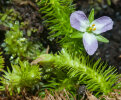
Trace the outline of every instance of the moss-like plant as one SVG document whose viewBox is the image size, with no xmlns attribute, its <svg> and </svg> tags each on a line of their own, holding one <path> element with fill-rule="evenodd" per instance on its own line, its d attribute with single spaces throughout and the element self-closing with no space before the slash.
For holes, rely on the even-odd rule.
<svg viewBox="0 0 121 100">
<path fill-rule="evenodd" d="M 20 93 L 21 90 L 25 88 L 25 89 L 29 89 L 29 90 L 33 88 L 41 79 L 41 71 L 38 65 L 33 65 L 31 66 L 28 62 L 28 61 L 21 62 L 20 60 L 19 65 L 12 65 L 12 70 L 11 72 L 9 68 L 7 68 L 7 71 L 3 71 L 4 73 L 4 74 L 1 78 L 1 82 L 3 86 L 0 86 L 1 91 L 2 90 L 5 90 L 6 86 L 8 87 L 8 91 L 12 94 L 14 92 Z"/>
<path fill-rule="evenodd" d="M 56 55 L 46 54 L 40 56 L 41 59 L 40 62 L 41 65 L 46 66 L 48 64 L 53 65 L 60 70 L 67 70 L 67 74 L 71 80 L 73 78 L 77 79 L 76 82 L 79 81 L 80 84 L 86 84 L 87 89 L 89 89 L 91 91 L 96 91 L 97 95 L 98 93 L 102 93 L 106 94 L 110 92 L 119 85 L 117 83 L 117 85 L 113 87 L 113 86 L 117 81 L 118 79 L 115 67 L 108 67 L 107 64 L 101 63 L 100 64 L 100 60 L 94 63 L 95 62 L 90 62 L 88 56 L 86 59 L 84 56 L 80 56 L 78 59 L 77 55 L 73 55 L 68 52 L 67 50 L 63 49 L 59 55 L 57 53 Z"/>
<path fill-rule="evenodd" d="M 43 15 L 44 14 L 43 18 L 45 19 L 44 23 L 47 23 L 48 27 L 49 31 L 50 30 L 49 34 L 52 35 L 48 38 L 52 39 L 56 37 L 60 39 L 61 37 L 61 41 L 58 41 L 64 46 L 62 47 L 67 47 L 73 50 L 73 49 L 78 51 L 79 49 L 83 49 L 82 42 L 78 39 L 72 38 L 72 34 L 74 34 L 79 33 L 79 32 L 72 28 L 70 24 L 70 15 L 75 9 L 73 3 L 72 5 L 73 0 L 42 0 L 37 4 L 41 6 L 40 11 Z"/>
<path fill-rule="evenodd" d="M 7 31 L 5 41 L 6 42 L 1 45 L 6 48 L 5 49 L 5 50 L 7 54 L 12 54 L 13 58 L 17 56 L 19 57 L 22 56 L 24 57 L 25 55 L 25 53 L 29 44 L 26 38 L 23 37 L 23 32 L 21 31 L 20 30 L 19 22 L 17 20 L 15 23 L 11 28 L 11 30 Z"/>
<path fill-rule="evenodd" d="M 13 9 L 4 9 L 4 13 L 0 13 L 0 24 L 4 25 L 8 27 L 12 27 L 13 25 L 11 24 L 15 24 L 13 23 L 17 20 L 15 19 L 21 19 L 20 14 Z"/>
<path fill-rule="evenodd" d="M 2 47 L 4 47 L 4 50 L 7 52 L 5 53 L 11 55 L 10 59 L 12 62 L 13 63 L 18 63 L 19 60 L 22 59 L 20 60 L 25 60 L 25 58 L 29 59 L 31 60 L 35 58 L 39 55 L 40 55 L 41 52 L 39 52 L 43 50 L 43 46 L 42 45 L 39 41 L 35 43 L 31 41 L 30 41 L 26 38 L 25 37 L 24 33 L 21 29 L 23 24 L 19 23 L 19 21 L 15 21 L 16 19 L 16 17 L 14 16 L 12 16 L 14 12 L 14 10 L 13 9 L 6 11 L 6 13 L 4 14 L 1 13 L 0 16 L 1 18 L 0 23 L 10 28 L 11 29 L 6 31 L 4 43 L 2 43 Z M 11 19 L 13 20 L 10 20 Z"/>
</svg>

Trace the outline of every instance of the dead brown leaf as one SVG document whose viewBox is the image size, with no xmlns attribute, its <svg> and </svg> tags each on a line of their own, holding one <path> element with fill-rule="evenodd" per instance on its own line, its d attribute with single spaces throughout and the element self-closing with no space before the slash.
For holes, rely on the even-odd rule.
<svg viewBox="0 0 121 100">
<path fill-rule="evenodd" d="M 99 100 L 93 95 L 91 95 L 93 94 L 88 91 L 86 91 L 86 93 L 88 100 Z"/>
</svg>

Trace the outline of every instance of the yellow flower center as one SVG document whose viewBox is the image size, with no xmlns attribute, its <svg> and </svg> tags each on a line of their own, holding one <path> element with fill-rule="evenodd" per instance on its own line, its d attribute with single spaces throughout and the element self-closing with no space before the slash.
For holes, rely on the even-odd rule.
<svg viewBox="0 0 121 100">
<path fill-rule="evenodd" d="M 92 28 L 90 26 L 89 30 L 92 31 Z"/>
<path fill-rule="evenodd" d="M 94 27 L 96 25 L 94 24 L 91 26 Z"/>
<path fill-rule="evenodd" d="M 93 28 L 93 31 L 97 30 L 95 29 L 97 28 Z"/>
<path fill-rule="evenodd" d="M 92 27 L 89 28 L 90 31 L 95 31 L 96 29 L 95 24 L 93 24 Z"/>
<path fill-rule="evenodd" d="M 92 26 L 88 27 L 87 31 L 90 33 L 93 33 L 91 32 L 96 30 L 95 24 L 92 24 Z"/>
</svg>

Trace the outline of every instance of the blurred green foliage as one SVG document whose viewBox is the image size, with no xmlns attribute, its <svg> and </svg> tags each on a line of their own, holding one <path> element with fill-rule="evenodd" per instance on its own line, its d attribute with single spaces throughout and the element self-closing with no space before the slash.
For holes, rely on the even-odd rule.
<svg viewBox="0 0 121 100">
<path fill-rule="evenodd" d="M 42 53 L 40 52 L 44 50 L 44 49 L 42 45 L 39 41 L 37 42 L 33 42 L 28 40 L 25 36 L 26 36 L 24 32 L 20 29 L 24 26 L 24 23 L 20 24 L 22 23 L 18 23 L 20 22 L 16 20 L 19 15 L 20 17 L 20 15 L 13 12 L 16 12 L 13 9 L 7 10 L 6 13 L 3 14 L 2 12 L 0 15 L 1 18 L 0 23 L 10 28 L 10 29 L 6 31 L 4 43 L 2 43 L 2 47 L 4 47 L 4 50 L 7 52 L 5 53 L 11 55 L 10 59 L 12 62 L 13 63 L 19 63 L 17 62 L 21 59 L 22 60 L 26 59 L 25 58 L 30 60 L 34 59 Z M 29 34 L 32 34 L 31 33 L 31 31 L 29 31 Z M 31 35 L 28 35 L 30 36 L 31 36 Z"/>
<path fill-rule="evenodd" d="M 4 60 L 2 56 L 2 52 L 0 52 L 0 70 L 4 68 Z"/>
<path fill-rule="evenodd" d="M 111 4 L 111 0 L 88 0 L 90 4 L 93 3 L 94 4 L 95 3 L 106 4 L 110 6 Z"/>
<path fill-rule="evenodd" d="M 14 23 L 17 19 L 21 19 L 21 18 L 20 14 L 13 9 L 4 9 L 4 13 L 0 13 L 0 24 L 1 24 L 8 27 L 12 27 L 12 23 L 13 25 Z"/>
<path fill-rule="evenodd" d="M 96 13 L 97 13 L 103 9 L 104 8 L 106 8 L 112 5 L 112 2 L 115 0 L 88 0 L 88 4 L 90 8 L 94 8 Z"/>
<path fill-rule="evenodd" d="M 25 23 L 23 22 L 20 23 L 20 22 L 16 20 L 21 20 L 19 13 L 12 9 L 8 10 L 7 8 L 5 11 L 5 13 L 0 13 L 0 24 L 5 25 L 3 26 L 10 28 L 6 30 L 5 37 L 4 41 L 1 46 L 3 47 L 6 55 L 10 55 L 10 59 L 12 66 L 12 72 L 8 67 L 6 72 L 4 69 L 4 75 L 2 75 L 1 79 L 0 77 L 2 86 L 0 86 L 1 90 L 6 90 L 6 87 L 8 87 L 8 90 L 12 96 L 13 93 L 20 93 L 25 87 L 27 91 L 28 90 L 32 89 L 38 84 L 39 84 L 41 76 L 41 72 L 39 66 L 37 65 L 30 65 L 30 64 L 27 60 L 31 61 L 37 57 L 42 53 L 45 53 L 45 50 L 42 45 L 39 41 L 32 41 L 27 37 L 31 37 L 31 32 L 36 30 L 28 30 L 27 32 L 29 31 L 29 35 L 22 30 L 22 29 L 25 25 Z M 1 66 L 3 69 L 3 60 L 1 56 L 0 57 L 1 58 L 0 61 Z"/>
<path fill-rule="evenodd" d="M 21 57 L 25 57 L 26 54 L 25 53 L 27 50 L 27 46 L 28 48 L 29 43 L 26 38 L 23 37 L 23 32 L 21 31 L 20 30 L 19 22 L 17 20 L 14 25 L 12 23 L 11 25 L 11 29 L 8 31 L 7 31 L 5 35 L 6 35 L 6 37 L 4 41 L 5 43 L 2 44 L 3 47 L 5 47 L 4 51 L 5 50 L 7 54 L 12 54 L 12 56 L 13 58 L 17 56 L 19 57 L 23 56 Z"/>
</svg>

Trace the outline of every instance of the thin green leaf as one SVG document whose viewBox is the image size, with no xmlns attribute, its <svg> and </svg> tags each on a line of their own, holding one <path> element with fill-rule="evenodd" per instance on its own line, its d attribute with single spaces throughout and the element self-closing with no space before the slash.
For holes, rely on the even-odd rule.
<svg viewBox="0 0 121 100">
<path fill-rule="evenodd" d="M 94 19 L 94 9 L 92 9 L 90 13 L 88 18 L 90 23 L 92 23 Z"/>
<path fill-rule="evenodd" d="M 75 32 L 77 33 L 72 33 L 74 34 L 70 35 L 70 38 L 82 38 L 83 37 L 83 33 L 79 32 Z"/>
<path fill-rule="evenodd" d="M 100 35 L 97 35 L 96 38 L 98 41 L 106 43 L 109 43 L 109 40 L 104 37 Z"/>
</svg>

